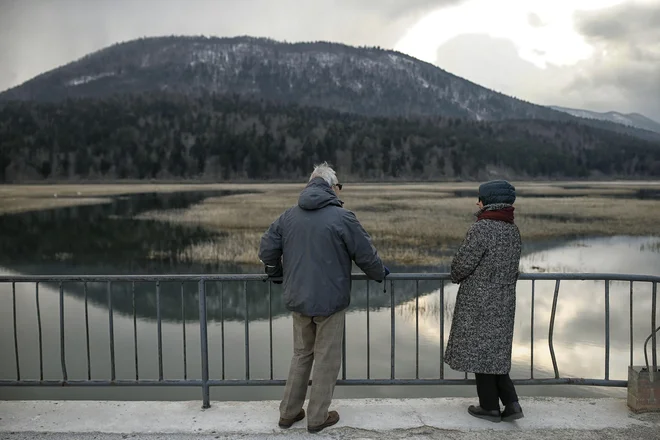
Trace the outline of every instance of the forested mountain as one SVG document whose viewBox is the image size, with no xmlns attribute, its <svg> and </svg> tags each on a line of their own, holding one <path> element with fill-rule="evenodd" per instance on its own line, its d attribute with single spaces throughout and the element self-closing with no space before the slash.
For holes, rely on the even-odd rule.
<svg viewBox="0 0 660 440">
<path fill-rule="evenodd" d="M 266 39 L 249 38 L 162 37 L 141 39 L 115 45 L 89 55 L 77 61 L 46 73 L 0 95 L 1 100 L 55 100 L 84 97 L 105 97 L 117 93 L 131 93 L 149 91 L 168 91 L 190 95 L 222 94 L 229 93 L 283 103 L 297 103 L 374 116 L 442 115 L 479 120 L 499 120 L 515 118 L 533 118 L 569 120 L 570 116 L 542 106 L 533 105 L 492 91 L 455 76 L 437 67 L 400 53 L 373 48 L 360 48 L 325 42 L 288 44 Z"/>
<path fill-rule="evenodd" d="M 516 178 L 537 177 L 550 178 L 595 176 L 648 177 L 660 175 L 660 145 L 625 135 L 621 135 L 571 122 L 537 120 L 477 121 L 445 117 L 392 118 L 359 116 L 325 109 L 250 100 L 237 96 L 189 96 L 182 93 L 153 93 L 116 95 L 102 99 L 79 99 L 53 103 L 13 102 L 0 108 L 0 180 L 88 178 L 96 179 L 197 178 L 213 180 L 248 179 L 301 179 L 307 175 L 313 164 L 326 160 L 332 162 L 345 179 L 444 179 L 489 177 L 494 173 Z"/>
<path fill-rule="evenodd" d="M 436 66 L 395 51 L 324 42 L 302 43 L 285 43 L 263 38 L 241 37 L 232 38 L 178 37 L 171 36 L 139 39 L 114 45 L 39 76 L 0 95 L 0 100 L 33 100 L 48 101 L 86 97 L 102 98 L 117 93 L 135 93 L 149 91 L 168 91 L 187 95 L 204 96 L 210 93 L 235 94 L 251 98 L 321 107 L 370 116 L 446 116 L 477 120 L 536 119 L 568 121 L 576 118 L 564 112 L 533 104 L 489 90 L 445 71 Z M 584 124 L 630 134 L 650 140 L 660 140 L 660 134 L 597 119 L 581 119 Z"/>
</svg>

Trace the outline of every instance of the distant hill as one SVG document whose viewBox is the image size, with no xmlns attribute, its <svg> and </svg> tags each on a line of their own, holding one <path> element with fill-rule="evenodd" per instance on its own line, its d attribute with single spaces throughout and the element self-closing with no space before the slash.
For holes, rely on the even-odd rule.
<svg viewBox="0 0 660 440">
<path fill-rule="evenodd" d="M 618 112 L 613 111 L 601 113 L 587 110 L 576 109 L 557 106 L 550 106 L 552 109 L 570 114 L 574 116 L 582 118 L 606 121 L 612 122 L 641 129 L 660 133 L 660 123 L 657 122 L 643 115 L 636 113 L 623 114 Z"/>
</svg>

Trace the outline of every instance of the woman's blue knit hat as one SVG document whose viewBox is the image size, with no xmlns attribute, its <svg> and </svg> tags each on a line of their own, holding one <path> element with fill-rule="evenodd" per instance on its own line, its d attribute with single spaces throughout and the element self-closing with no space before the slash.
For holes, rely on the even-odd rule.
<svg viewBox="0 0 660 440">
<path fill-rule="evenodd" d="M 513 204 L 516 199 L 516 194 L 515 187 L 505 180 L 494 180 L 482 184 L 479 188 L 479 198 L 485 206 L 487 205 L 503 203 L 508 204 Z"/>
</svg>

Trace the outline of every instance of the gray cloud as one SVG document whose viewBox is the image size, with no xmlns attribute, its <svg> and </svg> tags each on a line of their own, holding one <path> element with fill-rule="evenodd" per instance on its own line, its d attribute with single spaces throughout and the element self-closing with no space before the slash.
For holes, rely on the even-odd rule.
<svg viewBox="0 0 660 440">
<path fill-rule="evenodd" d="M 493 38 L 483 34 L 467 34 L 453 38 L 438 48 L 436 64 L 442 68 L 476 83 L 505 94 L 536 103 L 550 105 L 576 105 L 563 102 L 557 95 L 557 89 L 572 78 L 568 70 L 550 66 L 546 69 L 541 69 L 520 57 L 514 43 L 507 39 Z M 468 52 L 472 56 L 464 56 Z"/>
<path fill-rule="evenodd" d="M 357 0 L 341 0 L 338 2 L 346 8 L 355 7 L 362 9 L 366 9 L 377 15 L 382 15 L 390 19 L 395 19 L 402 16 L 417 15 L 432 10 L 459 3 L 463 0 Z"/>
<path fill-rule="evenodd" d="M 513 42 L 505 39 L 497 39 L 484 35 L 460 35 L 440 46 L 436 64 L 449 71 L 477 83 L 509 95 L 544 105 L 557 105 L 601 111 L 639 112 L 660 122 L 660 4 L 653 5 L 630 2 L 614 8 L 577 14 L 575 18 L 576 28 L 594 48 L 594 56 L 573 66 L 560 67 L 549 65 L 546 69 L 542 69 L 520 58 Z"/>
<path fill-rule="evenodd" d="M 626 101 L 633 102 L 640 111 L 660 121 L 660 3 L 653 4 L 630 1 L 601 11 L 580 12 L 575 15 L 576 29 L 596 48 L 594 57 L 587 62 L 581 63 L 581 72 L 564 90 L 569 93 L 581 93 L 586 90 L 585 96 L 594 101 L 606 101 L 610 95 Z"/>
<path fill-rule="evenodd" d="M 604 10 L 590 11 L 577 11 L 575 15 L 576 29 L 582 34 L 591 39 L 605 41 L 625 41 L 633 37 L 660 35 L 660 3 L 653 4 L 630 1 Z M 657 43 L 657 40 L 647 40 L 650 44 Z"/>
<path fill-rule="evenodd" d="M 92 0 L 0 0 L 0 91 L 34 76 L 114 43 L 146 36 L 171 35 L 205 35 L 226 36 L 247 35 L 269 37 L 280 40 L 293 41 L 325 40 L 343 42 L 348 44 L 392 47 L 406 30 L 424 13 L 456 2 L 460 0 L 203 0 Z"/>
</svg>

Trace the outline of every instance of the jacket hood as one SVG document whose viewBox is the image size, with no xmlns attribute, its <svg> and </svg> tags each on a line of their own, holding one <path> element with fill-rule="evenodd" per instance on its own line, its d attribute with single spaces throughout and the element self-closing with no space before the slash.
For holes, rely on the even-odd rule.
<svg viewBox="0 0 660 440">
<path fill-rule="evenodd" d="M 308 210 L 317 210 L 325 207 L 329 205 L 343 206 L 343 202 L 339 199 L 328 183 L 323 178 L 316 178 L 309 182 L 305 189 L 301 193 L 298 201 L 298 205 L 301 209 Z"/>
</svg>

